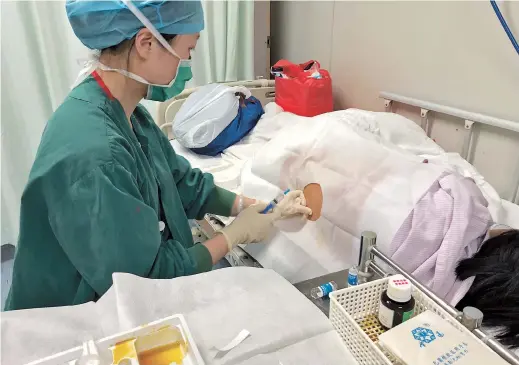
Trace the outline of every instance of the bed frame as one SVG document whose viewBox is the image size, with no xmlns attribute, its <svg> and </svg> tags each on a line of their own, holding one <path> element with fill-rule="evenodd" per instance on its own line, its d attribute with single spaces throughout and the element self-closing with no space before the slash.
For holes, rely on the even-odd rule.
<svg viewBox="0 0 519 365">
<path fill-rule="evenodd" d="M 481 330 L 478 325 L 471 322 L 465 323 L 465 319 L 462 313 L 445 302 L 389 258 L 377 249 L 376 238 L 369 240 L 361 240 L 361 253 L 359 259 L 359 268 L 360 274 L 369 277 L 384 277 L 390 275 L 376 263 L 379 262 L 384 264 L 392 270 L 405 276 L 418 288 L 437 304 L 454 318 L 462 323 L 490 349 L 512 365 L 519 365 L 519 358 L 493 338 Z M 396 102 L 420 108 L 422 121 L 421 126 L 429 136 L 431 128 L 429 117 L 430 112 L 435 112 L 460 118 L 465 120 L 466 135 L 464 141 L 462 156 L 466 159 L 472 156 L 473 142 L 473 127 L 476 122 L 519 133 L 519 123 L 470 112 L 459 109 L 407 97 L 387 92 L 380 92 L 380 98 L 384 99 L 386 111 L 392 112 L 392 103 Z M 161 129 L 170 139 L 174 139 L 172 133 L 171 122 L 183 103 L 197 88 L 185 90 L 185 91 L 171 100 L 159 105 L 157 123 Z M 251 89 L 252 94 L 261 101 L 263 105 L 274 100 L 274 82 L 269 80 L 258 80 L 223 83 L 232 86 L 245 86 Z M 225 257 L 232 266 L 244 266 L 263 267 L 241 248 L 237 247 Z M 197 222 L 199 230 L 208 238 L 212 237 L 217 229 L 221 228 L 223 224 L 217 217 L 208 215 L 204 220 Z M 508 199 L 515 203 L 519 198 L 519 181 L 518 179 L 513 195 Z M 324 278 L 310 279 L 321 285 L 320 280 Z"/>
<path fill-rule="evenodd" d="M 472 159 L 475 146 L 474 139 L 474 131 L 478 124 L 487 125 L 512 132 L 519 133 L 519 121 L 512 121 L 472 112 L 452 107 L 412 98 L 389 92 L 380 92 L 379 97 L 383 99 L 386 111 L 391 113 L 393 103 L 397 102 L 403 104 L 415 107 L 420 108 L 421 126 L 430 138 L 432 123 L 430 116 L 434 112 L 455 117 L 464 120 L 465 136 L 461 156 L 470 163 L 472 164 Z M 513 185 L 513 193 L 506 199 L 513 203 L 519 203 L 519 175 Z"/>
</svg>

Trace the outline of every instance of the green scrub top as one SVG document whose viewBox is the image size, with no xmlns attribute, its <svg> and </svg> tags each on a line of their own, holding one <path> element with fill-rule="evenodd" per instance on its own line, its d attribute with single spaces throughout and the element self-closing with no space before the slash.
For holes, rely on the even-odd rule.
<svg viewBox="0 0 519 365">
<path fill-rule="evenodd" d="M 215 186 L 211 175 L 192 168 L 184 158 L 176 155 L 167 138 L 160 130 L 144 107 L 138 106 L 131 117 L 132 129 L 121 105 L 101 83 L 91 76 L 72 91 L 47 123 L 21 202 L 20 234 L 15 258 L 12 285 L 6 304 L 6 310 L 69 305 L 96 300 L 106 292 L 112 284 L 112 274 L 116 272 L 132 273 L 142 277 L 166 279 L 208 271 L 212 268 L 212 259 L 206 247 L 200 244 L 194 244 L 188 219 L 200 219 L 207 213 L 229 216 L 236 196 L 232 193 Z M 158 226 L 161 219 L 166 226 L 162 233 Z"/>
</svg>

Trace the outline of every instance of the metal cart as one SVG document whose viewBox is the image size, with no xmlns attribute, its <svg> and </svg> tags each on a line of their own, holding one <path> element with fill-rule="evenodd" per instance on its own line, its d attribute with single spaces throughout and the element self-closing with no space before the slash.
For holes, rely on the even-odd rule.
<svg viewBox="0 0 519 365">
<path fill-rule="evenodd" d="M 372 232 L 364 232 L 360 242 L 360 252 L 358 261 L 359 281 L 369 281 L 382 278 L 398 273 L 404 276 L 431 300 L 456 320 L 460 322 L 490 349 L 512 365 L 519 365 L 519 358 L 491 336 L 481 330 L 479 321 L 473 321 L 465 317 L 463 313 L 454 308 L 436 295 L 378 249 L 376 245 L 376 234 Z M 347 287 L 348 268 L 337 272 L 325 275 L 294 284 L 296 288 L 318 307 L 325 314 L 329 316 L 330 300 L 326 298 L 320 299 L 313 299 L 310 295 L 311 289 L 328 282 L 335 281 L 339 290 Z M 241 248 L 237 247 L 225 257 L 231 266 L 263 267 Z M 197 222 L 199 228 L 205 236 L 212 237 L 216 229 L 222 228 L 222 222 L 216 217 L 208 215 L 203 221 Z M 385 266 L 394 272 L 389 273 L 380 266 Z"/>
</svg>

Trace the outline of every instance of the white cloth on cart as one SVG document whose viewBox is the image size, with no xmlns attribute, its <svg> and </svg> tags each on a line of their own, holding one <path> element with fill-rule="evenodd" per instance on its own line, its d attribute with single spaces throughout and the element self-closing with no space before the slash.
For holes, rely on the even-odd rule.
<svg viewBox="0 0 519 365">
<path fill-rule="evenodd" d="M 229 268 L 198 275 L 167 280 L 153 280 L 140 278 L 129 274 L 113 274 L 114 284 L 98 302 L 69 307 L 37 309 L 2 313 L 1 321 L 2 341 L 2 363 L 12 365 L 23 364 L 80 345 L 84 341 L 92 338 L 97 339 L 123 331 L 178 313 L 183 314 L 206 364 L 340 364 L 356 364 L 324 314 L 283 278 L 270 270 L 247 268 Z M 249 338 L 221 358 L 216 359 L 212 347 L 224 345 L 243 329 L 247 329 L 252 334 Z"/>
</svg>

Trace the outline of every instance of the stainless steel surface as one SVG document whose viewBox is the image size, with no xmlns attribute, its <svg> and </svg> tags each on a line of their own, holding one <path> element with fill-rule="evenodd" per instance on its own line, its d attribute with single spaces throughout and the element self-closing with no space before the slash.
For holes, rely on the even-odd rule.
<svg viewBox="0 0 519 365">
<path fill-rule="evenodd" d="M 310 295 L 311 289 L 320 285 L 327 283 L 331 281 L 335 281 L 337 285 L 339 290 L 347 287 L 347 283 L 348 269 L 333 273 L 322 276 L 304 281 L 294 284 L 295 287 L 311 301 L 327 316 L 329 315 L 329 310 L 330 302 L 329 298 L 325 298 L 313 299 Z"/>
<path fill-rule="evenodd" d="M 503 346 L 497 341 L 479 329 L 475 329 L 472 333 L 482 341 L 487 344 L 488 347 L 500 356 L 506 361 L 513 365 L 519 365 L 519 358 Z"/>
<path fill-rule="evenodd" d="M 385 277 L 389 275 L 383 271 L 375 262 L 371 261 L 369 264 L 369 269 L 375 273 L 378 277 L 377 279 Z"/>
<path fill-rule="evenodd" d="M 348 269 L 340 271 L 322 276 L 297 283 L 293 285 L 311 301 L 327 316 L 329 315 L 329 310 L 330 302 L 328 298 L 313 299 L 310 295 L 311 289 L 320 285 L 327 283 L 331 281 L 335 281 L 338 287 L 338 290 L 346 288 L 347 286 Z M 384 273 L 377 265 L 368 281 L 379 279 L 383 277 Z"/>
<path fill-rule="evenodd" d="M 237 267 L 242 266 L 251 267 L 262 268 L 262 265 L 258 262 L 256 260 L 240 247 L 236 247 L 225 256 L 226 260 L 232 265 L 230 266 Z"/>
<path fill-rule="evenodd" d="M 359 271 L 365 272 L 369 271 L 367 266 L 368 260 L 372 260 L 372 256 L 371 249 L 375 246 L 377 237 L 376 233 L 369 231 L 365 231 L 361 233 L 360 245 L 358 265 L 359 267 Z"/>
<path fill-rule="evenodd" d="M 465 307 L 463 310 L 462 314 L 461 323 L 467 328 L 472 331 L 475 329 L 480 327 L 482 323 L 483 317 L 483 313 L 478 309 L 474 307 Z"/>
<path fill-rule="evenodd" d="M 412 284 L 424 293 L 443 309 L 452 316 L 457 319 L 461 316 L 460 312 L 445 302 L 425 286 L 418 281 L 411 275 L 405 271 L 398 265 L 382 253 L 375 247 L 372 250 L 374 256 L 408 279 Z"/>
</svg>

